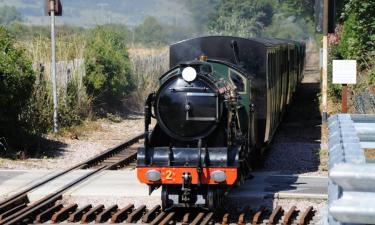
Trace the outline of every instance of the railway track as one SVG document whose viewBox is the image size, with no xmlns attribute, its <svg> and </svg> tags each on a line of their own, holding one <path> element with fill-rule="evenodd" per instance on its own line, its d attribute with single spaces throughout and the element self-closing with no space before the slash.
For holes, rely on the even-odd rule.
<svg viewBox="0 0 375 225">
<path fill-rule="evenodd" d="M 134 146 L 137 142 L 145 136 L 141 134 L 113 148 L 107 150 L 102 153 L 87 160 L 61 172 L 47 179 L 43 180 L 28 188 L 0 202 L 0 224 L 13 224 L 13 219 L 26 218 L 45 207 L 52 207 L 51 202 L 54 202 L 62 198 L 63 193 L 70 188 L 97 173 L 104 170 L 113 170 L 121 168 L 135 161 L 136 157 L 136 146 Z M 42 186 L 47 183 L 71 172 L 80 169 L 92 169 L 92 170 L 80 177 L 70 182 L 55 192 L 50 194 L 39 200 L 30 204 L 29 205 L 28 193 Z M 20 223 L 18 222 L 14 224 Z"/>
<path fill-rule="evenodd" d="M 89 223 L 102 224 L 134 224 L 167 225 L 171 224 L 192 225 L 215 225 L 219 224 L 224 225 L 234 224 L 241 225 L 249 224 L 256 225 L 285 225 L 289 224 L 302 225 L 316 224 L 315 211 L 311 206 L 303 210 L 298 210 L 294 205 L 289 209 L 284 209 L 279 205 L 271 211 L 262 207 L 256 210 L 251 210 L 238 214 L 234 214 L 222 212 L 209 212 L 195 209 L 191 210 L 184 210 L 178 209 L 166 212 L 161 210 L 161 206 L 157 205 L 149 209 L 144 204 L 136 208 L 132 203 L 120 209 L 117 205 L 105 206 L 101 204 L 94 206 L 90 204 L 80 207 L 76 204 L 64 205 L 58 202 L 60 198 L 51 198 L 39 207 L 35 207 L 35 209 L 26 216 L 20 216 L 16 217 L 4 224 L 85 224 Z M 15 206 L 14 209 L 27 205 L 27 202 L 20 202 L 19 206 Z"/>
<path fill-rule="evenodd" d="M 224 225 L 235 224 L 241 225 L 250 224 L 268 225 L 275 224 L 296 224 L 301 225 L 316 224 L 314 215 L 315 211 L 311 206 L 303 210 L 299 210 L 294 206 L 289 209 L 285 209 L 281 207 L 277 207 L 272 210 L 262 208 L 251 210 L 238 214 L 219 212 L 214 213 L 206 211 L 194 210 L 186 210 L 162 211 L 160 205 L 151 208 L 147 208 L 143 205 L 136 208 L 132 203 L 122 208 L 116 205 L 106 207 L 103 205 L 92 205 L 78 206 L 78 204 L 64 205 L 60 201 L 63 197 L 63 193 L 72 187 L 95 174 L 105 170 L 113 170 L 122 168 L 127 165 L 131 164 L 136 158 L 136 145 L 139 140 L 143 138 L 143 133 L 84 162 L 74 166 L 34 185 L 0 203 L 0 225 L 31 224 L 49 224 L 53 223 L 66 224 L 91 223 L 109 224 L 110 223 L 121 223 L 130 224 L 134 223 L 143 224 L 180 224 L 184 225 L 191 224 L 208 224 L 213 225 L 220 224 Z M 62 187 L 58 190 L 34 202 L 29 202 L 28 193 L 49 182 L 70 172 L 79 169 L 90 169 L 88 173 L 74 180 Z"/>
</svg>

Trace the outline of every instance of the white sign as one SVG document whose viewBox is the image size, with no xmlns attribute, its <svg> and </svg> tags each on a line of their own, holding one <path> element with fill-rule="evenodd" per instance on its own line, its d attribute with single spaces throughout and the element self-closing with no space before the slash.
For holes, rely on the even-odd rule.
<svg viewBox="0 0 375 225">
<path fill-rule="evenodd" d="M 356 74 L 357 70 L 356 65 L 356 60 L 333 60 L 333 70 L 332 72 L 333 76 L 332 83 L 335 84 L 356 84 Z"/>
</svg>

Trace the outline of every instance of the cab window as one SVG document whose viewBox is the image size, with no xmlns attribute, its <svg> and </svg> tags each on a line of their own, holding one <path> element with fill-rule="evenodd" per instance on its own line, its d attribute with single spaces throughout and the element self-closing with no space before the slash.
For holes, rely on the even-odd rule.
<svg viewBox="0 0 375 225">
<path fill-rule="evenodd" d="M 235 86 L 236 87 L 238 92 L 246 92 L 246 79 L 237 72 L 231 69 L 229 69 L 229 77 L 231 81 Z"/>
</svg>

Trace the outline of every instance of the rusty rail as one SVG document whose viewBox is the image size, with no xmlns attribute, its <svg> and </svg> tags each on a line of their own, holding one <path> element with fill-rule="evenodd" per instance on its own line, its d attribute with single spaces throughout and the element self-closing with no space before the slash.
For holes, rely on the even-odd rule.
<svg viewBox="0 0 375 225">
<path fill-rule="evenodd" d="M 40 182 L 8 198 L 0 203 L 0 224 L 17 224 L 13 221 L 21 221 L 26 218 L 32 217 L 36 213 L 45 208 L 42 207 L 46 207 L 50 210 L 39 216 L 38 221 L 43 222 L 48 215 L 52 214 L 61 209 L 60 207 L 49 208 L 53 203 L 59 199 L 66 190 L 95 174 L 103 170 L 117 169 L 132 162 L 136 159 L 136 152 L 132 152 L 121 156 L 117 159 L 115 156 L 137 142 L 145 136 L 141 134 L 113 148 L 109 149 L 102 153 L 74 166 Z M 38 201 L 28 205 L 29 201 L 27 194 L 28 193 L 53 180 L 75 170 L 79 169 L 94 168 L 94 170 L 72 181 L 57 191 L 51 194 L 46 196 Z M 103 164 L 105 160 L 112 157 L 113 161 L 111 163 Z M 58 218 L 62 218 L 62 216 L 57 216 Z"/>
<path fill-rule="evenodd" d="M 314 224 L 314 209 L 310 206 L 303 210 L 298 210 L 296 206 L 292 206 L 289 210 L 283 209 L 280 205 L 272 210 L 268 210 L 263 207 L 257 210 L 248 210 L 239 214 L 223 213 L 216 213 L 199 210 L 185 210 L 177 209 L 166 212 L 161 210 L 161 206 L 157 205 L 149 209 L 144 205 L 135 208 L 133 203 L 121 208 L 117 205 L 113 205 L 106 207 L 102 204 L 97 205 L 93 207 L 91 204 L 80 207 L 76 204 L 72 204 L 65 206 L 58 202 L 60 195 L 41 204 L 39 208 L 36 208 L 25 217 L 16 219 L 17 215 L 14 216 L 12 220 L 7 220 L 5 224 L 20 224 L 24 223 L 45 224 L 57 223 L 62 224 L 85 223 L 108 224 L 118 223 L 127 224 L 149 224 L 154 225 L 159 224 L 209 225 L 232 224 L 243 225 L 248 224 L 265 225 L 269 224 L 278 225 L 296 224 L 303 225 Z"/>
</svg>

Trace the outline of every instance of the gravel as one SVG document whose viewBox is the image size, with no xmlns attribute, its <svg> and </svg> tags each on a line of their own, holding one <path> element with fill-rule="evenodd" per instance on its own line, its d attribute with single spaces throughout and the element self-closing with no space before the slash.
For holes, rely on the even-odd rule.
<svg viewBox="0 0 375 225">
<path fill-rule="evenodd" d="M 322 119 L 319 104 L 318 95 L 320 91 L 320 75 L 318 70 L 305 71 L 305 76 L 300 87 L 297 91 L 293 102 L 287 110 L 270 146 L 266 153 L 264 164 L 260 171 L 278 171 L 285 174 L 292 174 L 308 176 L 327 176 L 328 174 L 326 167 L 327 159 L 327 128 L 321 124 Z M 302 211 L 311 205 L 316 211 L 316 219 L 321 218 L 323 213 L 326 208 L 326 201 L 320 201 L 305 199 L 262 199 L 255 204 L 265 206 L 269 208 L 281 205 L 285 210 L 289 210 L 291 206 L 295 206 Z"/>
<path fill-rule="evenodd" d="M 321 117 L 319 106 L 318 94 L 320 90 L 320 84 L 316 82 L 316 77 L 319 77 L 319 71 L 306 73 L 301 85 L 297 91 L 293 102 L 287 110 L 270 146 L 265 157 L 265 161 L 263 171 L 279 171 L 282 173 L 290 174 L 317 175 L 327 176 L 327 171 L 319 164 L 324 163 L 325 159 L 321 157 L 322 155 L 321 150 L 326 146 L 320 142 L 326 138 L 322 136 L 322 132 Z"/>
<path fill-rule="evenodd" d="M 120 198 L 113 196 L 93 196 L 95 197 L 87 196 L 64 196 L 62 203 L 65 205 L 73 204 L 75 203 L 79 205 L 79 207 L 81 207 L 88 204 L 92 204 L 93 207 L 98 206 L 96 205 L 102 204 L 106 207 L 117 204 L 119 208 L 123 208 L 127 206 L 129 204 L 134 204 L 135 209 L 136 208 L 142 205 L 146 205 L 147 208 L 150 209 L 154 207 L 156 205 L 160 205 L 161 203 L 160 196 L 149 196 L 145 198 L 139 197 L 128 197 Z"/>
<path fill-rule="evenodd" d="M 104 120 L 93 122 L 95 129 L 84 131 L 79 136 L 75 136 L 72 138 L 66 138 L 58 137 L 60 138 L 46 137 L 55 143 L 56 143 L 55 151 L 53 154 L 58 155 L 55 157 L 31 158 L 24 160 L 16 160 L 2 159 L 0 162 L 0 169 L 23 169 L 27 170 L 34 169 L 65 169 L 77 164 L 106 150 L 119 144 L 124 141 L 133 137 L 137 134 L 143 132 L 143 118 L 138 116 L 133 116 L 118 122 L 103 121 Z"/>
</svg>

